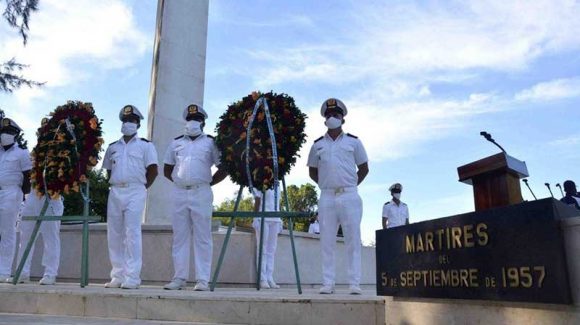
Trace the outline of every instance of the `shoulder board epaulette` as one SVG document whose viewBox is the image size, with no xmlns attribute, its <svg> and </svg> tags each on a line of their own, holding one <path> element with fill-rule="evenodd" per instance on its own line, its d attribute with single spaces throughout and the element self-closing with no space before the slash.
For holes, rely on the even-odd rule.
<svg viewBox="0 0 580 325">
<path fill-rule="evenodd" d="M 150 141 L 149 140 L 144 138 L 140 138 L 141 140 L 146 142 L 149 143 Z"/>
<path fill-rule="evenodd" d="M 211 135 L 207 134 L 206 136 L 212 139 L 215 139 L 215 137 Z"/>
<path fill-rule="evenodd" d="M 115 144 L 119 141 L 115 141 L 111 143 L 108 145 L 110 146 Z"/>
<path fill-rule="evenodd" d="M 358 139 L 358 137 L 349 133 L 347 133 L 347 136 L 357 139 Z"/>
<path fill-rule="evenodd" d="M 173 139 L 176 140 L 180 139 L 184 137 L 184 135 L 180 135 L 182 136 L 179 136 Z"/>
<path fill-rule="evenodd" d="M 315 143 L 323 139 L 323 136 L 320 137 L 313 142 Z"/>
<path fill-rule="evenodd" d="M 384 204 L 385 205 L 391 204 L 390 203 L 390 201 L 389 201 Z"/>
</svg>

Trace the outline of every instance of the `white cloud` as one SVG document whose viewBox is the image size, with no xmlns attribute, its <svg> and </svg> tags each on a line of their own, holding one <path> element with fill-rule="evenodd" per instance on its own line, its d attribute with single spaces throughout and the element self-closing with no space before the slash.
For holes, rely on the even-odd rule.
<svg viewBox="0 0 580 325">
<path fill-rule="evenodd" d="M 20 61 L 30 65 L 25 74 L 30 79 L 47 82 L 45 89 L 64 86 L 90 78 L 93 69 L 102 70 L 128 67 L 141 57 L 151 43 L 151 38 L 145 35 L 137 29 L 131 9 L 120 0 L 93 1 L 89 0 L 43 0 L 37 13 L 33 14 L 30 25 L 31 29 L 27 46 L 23 48 L 21 40 L 15 33 L 6 33 L 10 36 L 0 42 L 2 50 L 0 61 L 15 57 Z M 47 92 L 35 90 L 31 91 L 19 90 L 15 94 L 22 102 L 37 96 L 43 95 Z"/>
<path fill-rule="evenodd" d="M 539 83 L 527 89 L 521 91 L 516 94 L 514 98 L 518 101 L 545 101 L 562 99 L 576 97 L 580 96 L 580 76 L 575 78 L 559 79 Z"/>
</svg>

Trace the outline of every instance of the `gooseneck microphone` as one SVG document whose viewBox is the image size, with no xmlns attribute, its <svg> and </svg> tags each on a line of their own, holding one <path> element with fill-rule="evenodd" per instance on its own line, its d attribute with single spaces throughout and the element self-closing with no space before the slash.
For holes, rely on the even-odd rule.
<svg viewBox="0 0 580 325">
<path fill-rule="evenodd" d="M 491 134 L 490 134 L 485 131 L 481 131 L 480 134 L 482 136 L 488 141 L 492 143 L 498 147 L 502 152 L 506 153 L 506 152 L 503 147 L 496 142 L 492 137 Z"/>
<path fill-rule="evenodd" d="M 554 186 L 558 187 L 561 193 L 562 197 L 563 197 L 565 196 L 561 186 L 560 183 L 558 183 Z"/>
<path fill-rule="evenodd" d="M 537 198 L 534 193 L 530 187 L 528 183 L 528 180 L 526 179 L 521 180 L 524 182 L 531 193 L 535 200 L 537 200 Z"/>
<path fill-rule="evenodd" d="M 550 193 L 552 198 L 554 198 L 554 196 L 551 190 L 550 185 L 549 183 L 545 183 L 545 185 L 548 189 Z"/>
</svg>

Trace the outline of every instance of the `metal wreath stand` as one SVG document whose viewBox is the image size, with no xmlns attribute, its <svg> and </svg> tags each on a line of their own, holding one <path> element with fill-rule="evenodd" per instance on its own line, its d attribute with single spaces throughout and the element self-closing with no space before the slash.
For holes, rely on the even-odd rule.
<svg viewBox="0 0 580 325">
<path fill-rule="evenodd" d="M 18 282 L 25 263 L 30 253 L 32 247 L 37 237 L 42 221 L 51 221 L 53 222 L 60 221 L 82 222 L 82 228 L 81 272 L 80 279 L 80 287 L 83 288 L 88 285 L 89 271 L 89 222 L 102 220 L 100 216 L 89 216 L 89 205 L 90 201 L 89 192 L 89 179 L 85 182 L 80 182 L 80 191 L 83 201 L 83 215 L 77 216 L 49 216 L 45 215 L 50 199 L 47 189 L 46 180 L 47 156 L 45 156 L 45 162 L 43 171 L 43 175 L 45 195 L 45 200 L 39 216 L 23 216 L 21 221 L 35 221 L 35 225 L 32 233 L 25 250 L 19 263 L 15 274 L 13 278 L 12 284 L 16 285 Z M 76 138 L 73 131 L 73 126 L 68 117 L 65 121 L 67 131 L 75 141 L 74 152 L 78 159 L 78 150 L 76 146 Z M 59 124 L 55 136 L 60 128 L 62 124 Z"/>
<path fill-rule="evenodd" d="M 213 217 L 230 217 L 230 221 L 210 287 L 210 291 L 214 291 L 219 274 L 231 235 L 232 229 L 235 223 L 235 218 L 239 218 L 260 217 L 260 228 L 259 251 L 256 282 L 256 289 L 260 290 L 264 229 L 265 218 L 287 218 L 292 251 L 298 294 L 302 294 L 293 230 L 293 219 L 312 216 L 310 212 L 290 212 L 285 181 L 282 177 L 282 185 L 284 189 L 285 211 L 278 211 L 278 204 L 275 204 L 275 211 L 265 211 L 265 191 L 262 191 L 262 212 L 256 212 L 237 211 L 241 200 L 244 186 L 240 185 L 233 212 L 213 212 Z M 267 101 L 263 96 L 257 100 L 248 124 L 247 131 L 245 157 L 246 167 L 246 173 L 248 177 L 249 189 L 251 193 L 253 188 L 250 167 L 249 155 L 251 142 L 250 139 L 251 129 L 258 110 L 261 108 L 264 110 L 272 146 L 273 173 L 274 179 L 274 202 L 278 202 L 278 190 L 279 186 L 278 173 L 278 159 L 276 141 Z"/>
</svg>

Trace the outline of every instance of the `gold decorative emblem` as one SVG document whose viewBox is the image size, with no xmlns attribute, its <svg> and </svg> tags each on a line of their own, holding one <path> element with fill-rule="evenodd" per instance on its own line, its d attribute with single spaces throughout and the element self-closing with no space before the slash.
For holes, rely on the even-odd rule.
<svg viewBox="0 0 580 325">
<path fill-rule="evenodd" d="M 333 99 L 328 99 L 326 103 L 328 109 L 329 108 L 335 108 L 337 107 L 337 103 L 336 99 L 335 99 L 331 98 Z"/>
<path fill-rule="evenodd" d="M 4 119 L 3 120 L 3 126 L 6 127 L 10 126 L 10 120 L 6 118 Z"/>
<path fill-rule="evenodd" d="M 194 104 L 189 106 L 188 107 L 188 114 L 194 114 L 198 113 L 198 106 Z"/>
<path fill-rule="evenodd" d="M 133 113 L 133 109 L 132 106 L 128 105 L 123 108 L 123 115 L 129 115 Z"/>
</svg>

